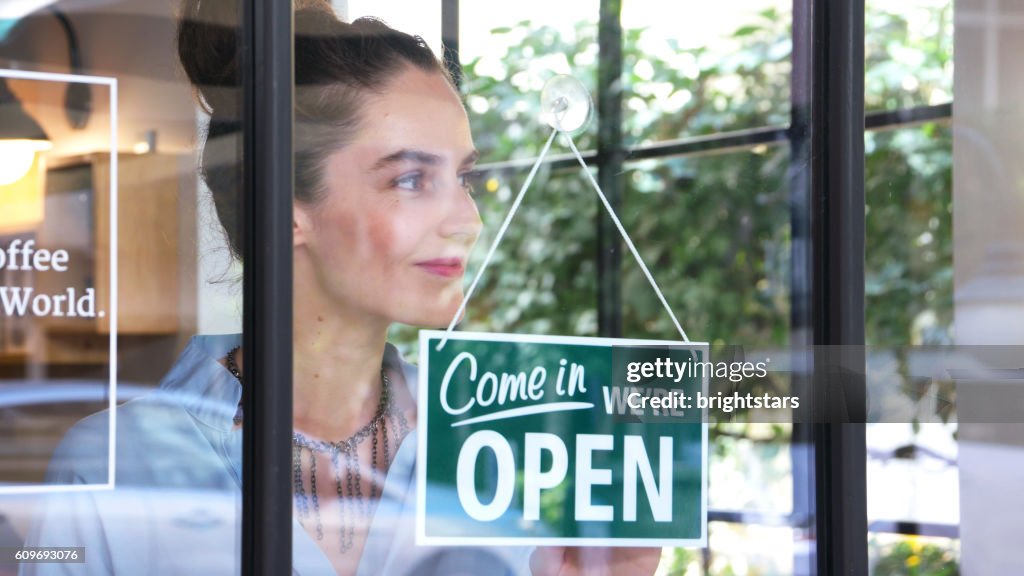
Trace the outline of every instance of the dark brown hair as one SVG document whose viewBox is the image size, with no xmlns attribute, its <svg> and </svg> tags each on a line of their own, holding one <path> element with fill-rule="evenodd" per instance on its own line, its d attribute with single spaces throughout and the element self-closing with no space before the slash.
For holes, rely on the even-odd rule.
<svg viewBox="0 0 1024 576">
<path fill-rule="evenodd" d="M 400 72 L 410 66 L 450 78 L 445 68 L 421 38 L 398 31 L 375 18 L 360 18 L 349 24 L 338 19 L 327 0 L 295 0 L 295 197 L 298 202 L 317 203 L 324 194 L 323 165 L 327 157 L 347 143 L 360 125 L 362 102 L 378 93 Z M 212 193 L 217 213 L 235 257 L 240 259 L 239 209 L 242 201 L 236 167 L 215 158 L 210 149 L 214 139 L 239 132 L 240 79 L 237 24 L 240 12 L 237 0 L 184 0 L 177 32 L 178 56 L 205 109 L 210 115 L 210 124 L 200 161 L 200 171 Z"/>
</svg>

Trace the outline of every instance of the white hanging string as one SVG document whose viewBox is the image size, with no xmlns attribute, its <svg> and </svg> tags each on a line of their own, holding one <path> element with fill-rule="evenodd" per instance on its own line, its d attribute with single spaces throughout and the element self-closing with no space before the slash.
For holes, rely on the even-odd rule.
<svg viewBox="0 0 1024 576">
<path fill-rule="evenodd" d="M 564 133 L 565 137 L 571 149 L 581 166 L 583 171 L 593 186 L 608 214 L 611 218 L 628 248 L 664 307 L 682 338 L 684 342 L 689 343 L 689 339 L 666 300 L 651 273 L 644 262 L 634 244 L 606 197 L 598 183 L 593 176 L 581 154 L 578 150 L 570 134 Z"/>
<path fill-rule="evenodd" d="M 443 337 L 435 349 L 439 351 L 445 346 L 455 326 L 462 315 L 481 278 L 517 211 L 542 162 L 549 150 L 558 131 L 553 130 L 517 195 L 509 212 L 501 226 L 485 257 L 480 269 L 476 274 L 461 304 L 448 326 Z"/>
<path fill-rule="evenodd" d="M 557 128 L 552 133 L 538 157 L 489 249 L 481 267 L 475 276 L 458 310 L 453 317 L 436 349 L 439 352 L 445 346 L 456 324 L 461 317 L 483 274 L 516 213 L 545 156 L 548 152 L 555 137 L 558 133 Z M 684 342 L 689 343 L 689 338 L 679 322 L 645 263 L 600 186 L 588 168 L 585 161 L 576 146 L 570 134 L 564 133 L 568 144 L 617 229 L 672 321 Z"/>
</svg>

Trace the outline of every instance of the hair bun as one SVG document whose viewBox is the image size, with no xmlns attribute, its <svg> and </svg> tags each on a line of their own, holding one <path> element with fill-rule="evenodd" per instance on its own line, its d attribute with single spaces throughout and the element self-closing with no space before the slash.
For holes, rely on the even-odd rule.
<svg viewBox="0 0 1024 576">
<path fill-rule="evenodd" d="M 329 0 L 294 0 L 293 4 L 293 8 L 295 11 L 304 10 L 315 10 L 330 14 L 331 15 L 336 17 L 336 13 Z"/>
<path fill-rule="evenodd" d="M 178 20 L 177 39 L 178 57 L 187 76 L 196 89 L 202 105 L 211 115 L 216 114 L 237 120 L 240 81 L 238 47 L 238 33 L 241 8 L 238 0 L 184 0 Z M 319 20 L 322 25 L 335 25 L 340 23 L 332 6 L 328 0 L 294 0 L 294 7 L 300 20 Z"/>
<path fill-rule="evenodd" d="M 240 6 L 237 0 L 184 0 L 178 21 L 177 40 L 178 56 L 184 70 L 200 97 L 201 102 L 210 114 L 224 114 L 235 118 L 238 102 L 240 78 L 238 56 L 238 24 Z"/>
</svg>

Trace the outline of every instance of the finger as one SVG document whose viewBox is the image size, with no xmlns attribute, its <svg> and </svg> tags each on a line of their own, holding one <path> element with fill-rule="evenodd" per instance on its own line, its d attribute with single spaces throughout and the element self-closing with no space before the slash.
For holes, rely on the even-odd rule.
<svg viewBox="0 0 1024 576">
<path fill-rule="evenodd" d="M 531 553 L 529 564 L 532 576 L 556 576 L 560 570 L 565 554 L 565 548 L 555 546 L 551 547 L 539 546 Z"/>
</svg>

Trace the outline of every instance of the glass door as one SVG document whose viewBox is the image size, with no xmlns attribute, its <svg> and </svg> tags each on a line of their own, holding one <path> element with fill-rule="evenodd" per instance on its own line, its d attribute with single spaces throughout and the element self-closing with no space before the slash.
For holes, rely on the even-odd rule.
<svg viewBox="0 0 1024 576">
<path fill-rule="evenodd" d="M 509 539 L 542 525 L 599 539 L 612 529 L 578 514 L 581 482 L 556 483 L 539 492 L 549 517 L 527 515 L 529 473 L 515 469 L 503 485 L 500 459 L 490 447 L 475 451 L 479 504 L 485 507 L 507 492 L 510 506 L 492 519 L 467 518 L 463 498 L 416 485 L 463 459 L 470 432 L 411 455 L 406 444 L 431 432 L 432 408 L 420 403 L 429 374 L 416 370 L 426 359 L 419 328 L 446 329 L 460 311 L 446 309 L 452 299 L 470 298 L 456 332 L 536 337 L 629 338 L 680 342 L 670 308 L 694 341 L 707 342 L 716 363 L 777 363 L 778 369 L 738 385 L 727 378 L 712 379 L 710 394 L 792 397 L 797 393 L 787 359 L 791 349 L 812 344 L 809 268 L 811 205 L 797 202 L 810 186 L 809 98 L 811 25 L 809 8 L 786 2 L 729 2 L 700 7 L 647 2 L 520 3 L 498 7 L 454 0 L 403 5 L 348 1 L 335 13 L 349 23 L 364 15 L 382 17 L 399 33 L 419 35 L 447 65 L 466 116 L 445 109 L 444 77 L 428 59 L 384 78 L 356 108 L 366 117 L 319 162 L 322 195 L 307 204 L 314 245 L 296 249 L 295 286 L 307 276 L 296 310 L 296 428 L 316 426 L 317 407 L 298 395 L 352 384 L 317 371 L 316 346 L 349 305 L 393 321 L 386 345 L 377 339 L 371 348 L 382 361 L 398 407 L 407 411 L 406 427 L 385 408 L 382 428 L 402 445 L 381 474 L 384 496 L 369 501 L 378 516 L 359 516 L 366 538 L 345 540 L 345 501 L 361 502 L 346 472 L 372 470 L 372 432 L 364 437 L 360 465 L 330 460 L 332 447 L 296 441 L 295 514 L 318 549 L 305 546 L 309 555 L 397 574 L 454 562 L 468 572 L 524 573 L 564 561 L 598 573 L 758 573 L 807 574 L 816 572 L 815 439 L 790 410 L 770 414 L 747 408 L 712 411 L 707 452 L 706 532 L 702 543 L 621 547 L 611 540 L 568 553 L 553 539 Z M 580 159 L 561 134 L 541 161 L 552 129 L 541 120 L 544 84 L 559 74 L 577 78 L 592 96 L 595 114 L 588 126 L 572 134 Z M 296 55 L 296 179 L 300 182 L 304 139 L 316 134 L 315 107 L 317 87 L 302 83 L 320 65 Z M 373 424 L 385 384 L 364 366 L 350 396 L 336 402 L 339 412 Z M 296 25 L 316 22 L 343 35 L 393 34 L 365 22 L 352 29 L 321 12 L 297 16 Z M 595 192 L 598 183 L 659 287 L 664 307 Z M 571 444 L 580 437 L 571 414 L 538 428 Z M 507 461 L 523 462 L 529 449 L 498 424 L 508 441 Z M 449 539 L 422 546 L 439 516 L 450 522 Z M 472 189 L 477 219 L 456 195 L 460 172 Z M 360 427 L 326 426 L 326 440 L 352 439 Z M 383 160 L 365 179 L 354 149 Z M 313 493 L 341 502 L 315 511 Z M 412 460 L 427 473 L 411 479 L 403 464 Z M 306 322 L 298 321 L 301 308 L 316 300 L 325 312 L 306 310 Z M 448 300 L 430 292 L 431 281 L 448 288 Z M 495 545 L 472 541 L 490 534 L 505 539 Z M 487 265 L 473 295 L 466 295 L 475 275 Z M 424 260 L 438 277 L 420 280 Z M 395 261 L 413 264 L 408 276 L 400 275 Z M 475 358 L 495 361 L 500 354 L 480 352 Z M 537 470 L 551 472 L 545 455 Z M 424 248 L 403 247 L 416 238 Z M 315 460 L 318 488 L 311 487 Z M 621 471 L 608 472 L 619 483 Z"/>
<path fill-rule="evenodd" d="M 167 2 L 141 0 L 121 2 L 17 2 L 0 6 L 0 250 L 0 539 L 0 573 L 231 574 L 240 572 L 242 440 L 239 382 L 233 374 L 232 350 L 241 344 L 243 308 L 241 228 L 244 108 L 240 80 L 223 55 L 238 52 L 240 7 L 226 2 L 218 12 L 196 12 L 197 1 L 174 6 Z"/>
</svg>

